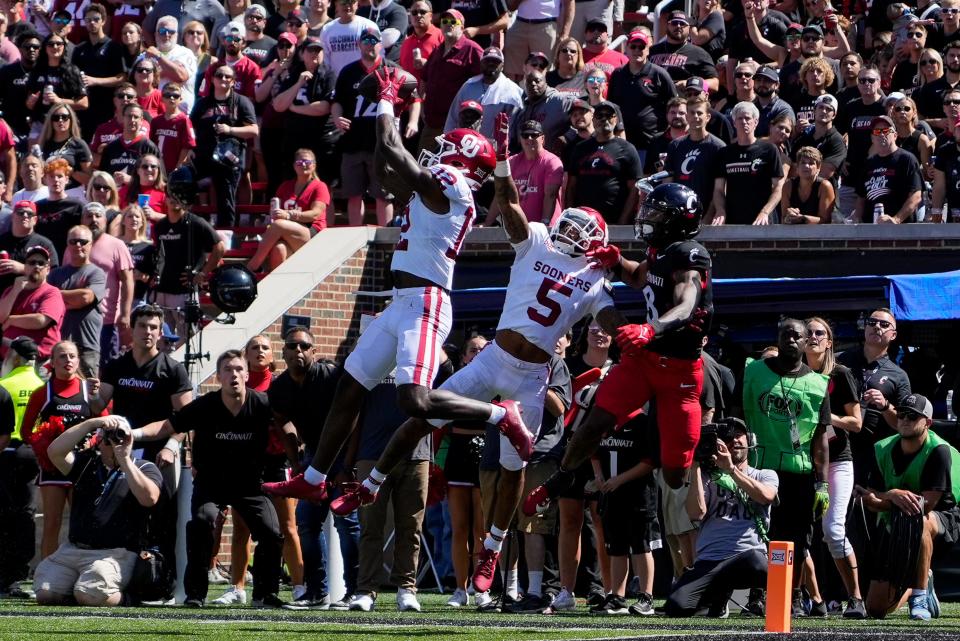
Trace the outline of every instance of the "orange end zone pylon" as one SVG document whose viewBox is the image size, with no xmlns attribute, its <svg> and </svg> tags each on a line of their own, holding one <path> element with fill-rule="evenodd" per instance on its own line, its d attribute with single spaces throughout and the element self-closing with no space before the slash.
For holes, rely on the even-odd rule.
<svg viewBox="0 0 960 641">
<path fill-rule="evenodd" d="M 794 563 L 794 542 L 771 541 L 769 545 L 768 558 L 768 574 L 766 600 L 766 619 L 765 628 L 766 632 L 787 633 L 791 632 L 792 594 Z"/>
</svg>

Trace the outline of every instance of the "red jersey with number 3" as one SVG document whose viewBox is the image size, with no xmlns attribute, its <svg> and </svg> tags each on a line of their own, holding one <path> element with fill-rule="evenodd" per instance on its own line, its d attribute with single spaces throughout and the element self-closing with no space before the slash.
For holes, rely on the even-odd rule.
<svg viewBox="0 0 960 641">
<path fill-rule="evenodd" d="M 516 254 L 511 270 L 503 308 L 497 330 L 510 329 L 521 334 L 529 341 L 551 355 L 560 337 L 577 322 L 588 314 L 596 315 L 602 309 L 613 306 L 610 284 L 603 269 L 592 268 L 589 258 L 570 256 L 555 249 L 550 239 L 547 227 L 541 223 L 529 223 L 529 235 L 527 239 L 513 246 Z"/>
<path fill-rule="evenodd" d="M 439 164 L 427 168 L 438 182 L 449 202 L 449 211 L 444 214 L 435 213 L 425 205 L 418 193 L 414 194 L 402 215 L 401 234 L 392 258 L 391 269 L 395 271 L 403 271 L 428 280 L 448 290 L 452 288 L 453 272 L 456 259 L 465 238 L 472 226 L 475 218 L 473 194 L 469 185 L 459 170 L 451 166 Z"/>
</svg>

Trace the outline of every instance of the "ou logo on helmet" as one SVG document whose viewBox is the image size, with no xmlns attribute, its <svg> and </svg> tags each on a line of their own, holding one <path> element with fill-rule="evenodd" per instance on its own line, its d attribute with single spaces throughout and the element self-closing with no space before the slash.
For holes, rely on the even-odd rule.
<svg viewBox="0 0 960 641">
<path fill-rule="evenodd" d="M 468 134 L 461 139 L 461 153 L 468 158 L 475 158 L 481 149 L 481 145 L 480 141 L 476 136 Z"/>
</svg>

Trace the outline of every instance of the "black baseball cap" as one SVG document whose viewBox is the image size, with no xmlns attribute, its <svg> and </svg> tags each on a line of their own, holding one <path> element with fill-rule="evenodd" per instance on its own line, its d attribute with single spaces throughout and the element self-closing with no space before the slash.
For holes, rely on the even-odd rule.
<svg viewBox="0 0 960 641">
<path fill-rule="evenodd" d="M 606 21 L 599 17 L 595 17 L 587 20 L 585 27 L 585 31 L 601 29 L 604 31 L 608 31 L 607 25 Z"/>
<path fill-rule="evenodd" d="M 931 403 L 925 396 L 917 394 L 911 394 L 904 399 L 897 408 L 898 413 L 912 412 L 925 417 L 929 419 L 933 419 L 933 408 Z"/>
<path fill-rule="evenodd" d="M 36 360 L 39 355 L 38 345 L 31 338 L 24 336 L 20 336 L 10 341 L 10 349 L 14 350 L 17 354 L 26 360 Z"/>
</svg>

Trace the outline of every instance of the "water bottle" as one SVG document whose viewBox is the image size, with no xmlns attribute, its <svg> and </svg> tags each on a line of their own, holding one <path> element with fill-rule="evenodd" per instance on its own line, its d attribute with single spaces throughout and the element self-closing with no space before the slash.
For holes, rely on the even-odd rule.
<svg viewBox="0 0 960 641">
<path fill-rule="evenodd" d="M 272 214 L 276 212 L 276 211 L 280 209 L 280 198 L 275 197 L 270 200 L 270 213 Z"/>
</svg>

